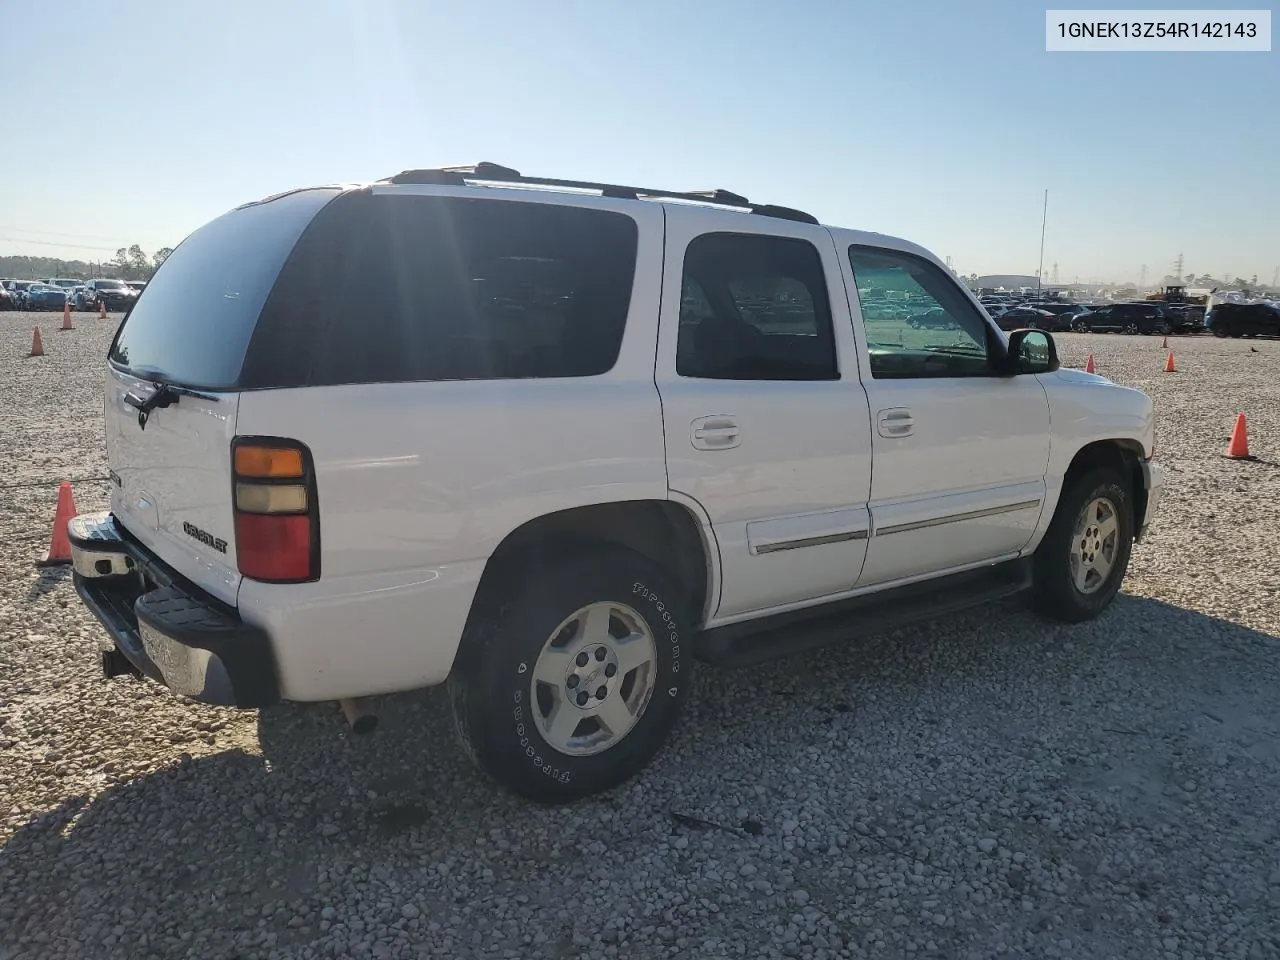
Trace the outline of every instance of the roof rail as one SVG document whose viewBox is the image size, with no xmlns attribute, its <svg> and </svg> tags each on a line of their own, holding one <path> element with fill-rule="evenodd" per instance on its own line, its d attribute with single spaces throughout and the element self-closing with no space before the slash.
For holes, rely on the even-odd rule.
<svg viewBox="0 0 1280 960">
<path fill-rule="evenodd" d="M 744 209 L 758 215 L 818 225 L 818 219 L 803 211 L 775 205 L 753 203 L 743 196 L 723 189 L 700 191 L 678 191 L 583 181 L 524 176 L 515 169 L 486 161 L 469 165 L 407 170 L 378 182 L 397 184 L 432 184 L 461 186 L 470 183 L 491 183 L 523 185 L 598 192 L 605 197 L 625 199 L 672 199 Z"/>
</svg>

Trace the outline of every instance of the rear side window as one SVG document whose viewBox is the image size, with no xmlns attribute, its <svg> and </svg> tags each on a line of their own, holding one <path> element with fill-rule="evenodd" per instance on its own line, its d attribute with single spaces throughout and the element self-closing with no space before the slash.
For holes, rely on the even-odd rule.
<svg viewBox="0 0 1280 960">
<path fill-rule="evenodd" d="M 685 253 L 676 364 L 679 376 L 702 379 L 807 381 L 840 379 L 822 259 L 814 246 L 805 240 L 752 234 L 710 233 L 693 238 Z"/>
<path fill-rule="evenodd" d="M 258 387 L 446 380 L 585 377 L 606 373 L 617 361 L 630 304 L 639 234 L 632 218 L 612 211 L 510 200 L 359 194 L 346 195 L 322 213 L 300 241 L 267 305 L 246 366 L 245 387 Z"/>
<path fill-rule="evenodd" d="M 138 375 L 205 389 L 234 389 L 238 383 L 247 348 L 265 300 L 295 242 L 316 212 L 336 194 L 335 190 L 307 190 L 228 212 L 190 235 L 167 258 L 135 302 L 110 351 L 110 360 Z"/>
</svg>

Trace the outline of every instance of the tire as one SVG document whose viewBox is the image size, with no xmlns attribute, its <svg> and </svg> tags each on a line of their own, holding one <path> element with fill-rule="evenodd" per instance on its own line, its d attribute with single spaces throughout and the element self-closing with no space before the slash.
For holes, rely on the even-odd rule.
<svg viewBox="0 0 1280 960">
<path fill-rule="evenodd" d="M 1128 322 L 1121 331 L 1127 335 L 1136 335 L 1139 331 L 1139 326 L 1133 322 Z"/>
<path fill-rule="evenodd" d="M 688 692 L 692 659 L 692 628 L 683 597 L 664 572 L 645 557 L 622 548 L 594 548 L 559 564 L 527 563 L 511 569 L 486 598 L 479 598 L 448 685 L 457 735 L 474 763 L 500 785 L 526 799 L 549 804 L 570 802 L 612 788 L 638 774 L 656 755 L 675 725 Z M 614 608 L 608 612 L 609 635 L 604 643 L 594 642 L 604 634 L 586 635 L 585 619 L 573 622 L 575 613 L 600 610 L 606 603 Z M 608 710 L 632 725 L 616 738 L 597 716 Z M 567 740 L 557 747 L 551 721 L 566 709 Z M 629 669 L 617 653 L 630 649 L 632 663 L 652 649 L 649 663 Z M 613 638 L 625 629 L 633 635 L 627 643 Z M 573 701 L 586 694 L 587 706 L 578 708 Z M 604 661 L 594 654 L 608 646 Z M 560 650 L 551 646 L 558 638 L 565 643 Z M 557 677 L 554 683 L 541 679 L 541 674 Z M 601 701 L 594 691 L 608 691 Z M 572 653 L 582 643 L 588 649 Z"/>
<path fill-rule="evenodd" d="M 1126 574 L 1132 548 L 1135 525 L 1131 495 L 1121 475 L 1112 468 L 1096 468 L 1076 478 L 1064 492 L 1050 526 L 1035 553 L 1033 564 L 1033 596 L 1036 607 L 1045 616 L 1067 623 L 1081 622 L 1097 617 L 1113 600 Z M 1086 524 L 1083 514 L 1100 502 L 1108 505 L 1115 520 L 1114 540 L 1110 554 L 1110 566 L 1106 573 L 1087 583 L 1084 591 L 1078 586 L 1072 557 L 1076 532 L 1083 525 L 1082 543 L 1089 535 L 1089 531 L 1099 526 L 1096 517 Z M 1112 540 L 1103 533 L 1090 539 L 1090 554 L 1105 561 L 1108 557 L 1107 544 Z"/>
<path fill-rule="evenodd" d="M 1070 327 L 1075 333 L 1087 333 L 1091 330 L 1088 325 L 1081 322 L 1077 322 Z"/>
</svg>

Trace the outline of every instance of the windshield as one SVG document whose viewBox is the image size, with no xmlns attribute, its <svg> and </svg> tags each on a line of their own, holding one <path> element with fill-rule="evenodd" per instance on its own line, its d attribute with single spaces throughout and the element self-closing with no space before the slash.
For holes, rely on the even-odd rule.
<svg viewBox="0 0 1280 960">
<path fill-rule="evenodd" d="M 126 285 L 122 282 L 117 280 L 96 280 L 94 282 L 96 287 L 100 289 L 125 289 Z"/>
</svg>

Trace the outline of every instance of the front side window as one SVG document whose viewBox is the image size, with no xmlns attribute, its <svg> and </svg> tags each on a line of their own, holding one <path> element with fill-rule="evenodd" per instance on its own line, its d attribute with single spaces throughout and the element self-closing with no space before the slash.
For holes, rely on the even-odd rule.
<svg viewBox="0 0 1280 960">
<path fill-rule="evenodd" d="M 990 375 L 989 350 L 990 327 L 982 315 L 946 274 L 930 261 L 908 253 L 881 248 L 854 245 L 849 248 L 849 257 L 860 299 L 887 297 L 900 306 L 895 312 L 863 311 L 863 323 L 868 347 L 870 373 L 877 379 L 981 376 Z"/>
<path fill-rule="evenodd" d="M 685 255 L 676 366 L 679 376 L 704 379 L 809 381 L 839 379 L 826 277 L 817 248 L 805 240 L 749 234 L 711 233 L 693 239 Z"/>
</svg>

